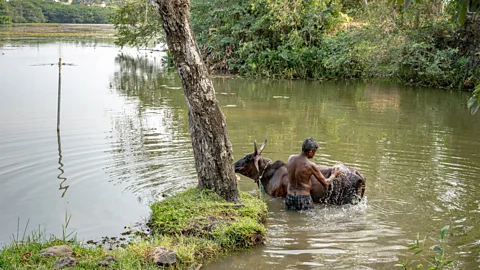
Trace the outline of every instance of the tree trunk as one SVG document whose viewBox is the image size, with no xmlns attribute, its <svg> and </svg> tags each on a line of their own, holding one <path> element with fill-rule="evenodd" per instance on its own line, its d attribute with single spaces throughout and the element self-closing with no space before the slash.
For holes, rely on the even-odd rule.
<svg viewBox="0 0 480 270">
<path fill-rule="evenodd" d="M 195 164 L 198 175 L 198 180 L 200 189 L 208 188 L 213 190 L 222 197 L 231 202 L 237 202 L 239 197 L 237 185 L 231 144 L 228 137 L 225 118 L 216 99 L 213 85 L 201 56 L 191 27 L 189 10 L 190 6 L 190 0 L 155 0 L 158 5 L 158 9 L 163 21 L 163 26 L 167 43 L 183 86 L 188 108 L 188 116 L 189 128 L 194 154 Z"/>
</svg>

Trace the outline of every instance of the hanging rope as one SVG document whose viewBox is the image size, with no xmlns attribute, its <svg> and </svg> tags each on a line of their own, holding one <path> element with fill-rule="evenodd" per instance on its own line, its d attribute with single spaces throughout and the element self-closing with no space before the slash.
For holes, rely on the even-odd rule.
<svg viewBox="0 0 480 270">
<path fill-rule="evenodd" d="M 261 179 L 262 179 L 265 172 L 268 166 L 272 161 L 271 159 L 268 159 L 268 161 L 264 168 L 263 169 L 262 173 L 259 177 L 258 181 L 260 190 L 260 197 L 263 201 L 263 198 L 265 191 L 264 187 L 261 181 Z"/>
</svg>

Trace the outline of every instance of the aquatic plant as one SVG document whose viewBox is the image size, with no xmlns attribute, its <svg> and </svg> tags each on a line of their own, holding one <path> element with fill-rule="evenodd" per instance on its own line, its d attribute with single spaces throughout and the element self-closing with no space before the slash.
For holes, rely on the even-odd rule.
<svg viewBox="0 0 480 270">
<path fill-rule="evenodd" d="M 408 245 L 408 250 L 412 252 L 415 259 L 408 260 L 408 258 L 402 261 L 395 265 L 396 267 L 400 267 L 406 270 L 414 269 L 425 269 L 424 262 L 428 270 L 437 270 L 444 269 L 455 261 L 450 260 L 445 257 L 445 253 L 447 233 L 450 227 L 447 225 L 441 229 L 440 234 L 440 238 L 429 237 L 430 240 L 434 242 L 434 245 L 430 248 L 425 248 L 427 237 L 425 236 L 421 241 L 418 233 L 412 244 Z M 428 251 L 433 251 L 434 253 L 432 256 Z"/>
<path fill-rule="evenodd" d="M 480 107 L 480 84 L 476 86 L 476 88 L 472 94 L 472 95 L 467 104 L 468 108 L 470 111 L 472 115 L 476 113 Z"/>
</svg>

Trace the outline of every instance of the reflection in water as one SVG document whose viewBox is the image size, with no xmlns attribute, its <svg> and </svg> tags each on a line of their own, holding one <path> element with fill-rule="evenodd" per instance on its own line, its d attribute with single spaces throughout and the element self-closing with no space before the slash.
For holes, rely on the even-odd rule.
<svg viewBox="0 0 480 270">
<path fill-rule="evenodd" d="M 124 106 L 121 114 L 114 115 L 112 122 L 113 131 L 110 135 L 114 142 L 114 155 L 115 169 L 111 170 L 120 178 L 120 182 L 129 182 L 129 189 L 138 194 L 148 191 L 151 199 L 159 197 L 159 195 L 183 189 L 196 183 L 196 175 L 189 135 L 186 124 L 185 103 L 179 81 L 174 75 L 175 73 L 164 70 L 160 58 L 144 56 L 138 57 L 122 54 L 115 58 L 118 68 L 111 83 L 111 88 L 115 90 L 118 94 L 126 97 L 128 101 Z"/>
<path fill-rule="evenodd" d="M 62 182 L 60 184 L 59 190 L 64 190 L 61 196 L 62 198 L 66 195 L 65 194 L 69 187 L 69 185 L 63 186 L 63 184 L 67 179 L 68 178 L 61 176 L 64 174 L 64 170 L 63 168 L 64 164 L 62 162 L 62 154 L 61 141 L 60 132 L 61 131 L 57 130 L 57 134 L 58 150 L 58 157 L 59 155 L 58 162 L 59 165 L 58 169 L 60 172 L 60 174 L 56 177 L 60 180 L 62 180 Z"/>
</svg>

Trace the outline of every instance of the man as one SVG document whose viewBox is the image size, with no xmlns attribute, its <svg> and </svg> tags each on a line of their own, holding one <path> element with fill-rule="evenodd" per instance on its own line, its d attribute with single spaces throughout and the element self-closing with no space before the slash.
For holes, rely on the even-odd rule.
<svg viewBox="0 0 480 270">
<path fill-rule="evenodd" d="M 287 197 L 285 199 L 285 206 L 287 210 L 305 210 L 313 208 L 313 201 L 310 194 L 310 190 L 312 186 L 310 178 L 313 175 L 327 189 L 330 184 L 340 173 L 339 168 L 334 168 L 331 175 L 328 179 L 325 178 L 315 163 L 314 163 L 308 159 L 313 158 L 319 145 L 313 138 L 307 138 L 302 145 L 302 153 L 295 155 L 289 157 L 287 166 L 289 181 Z"/>
</svg>

